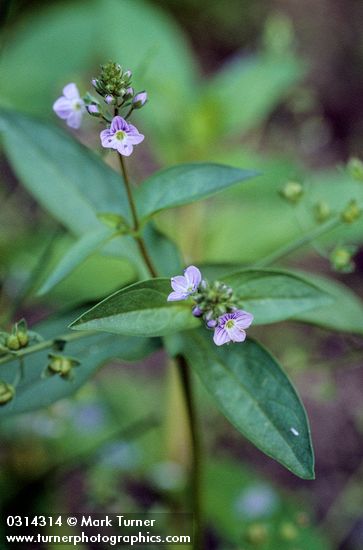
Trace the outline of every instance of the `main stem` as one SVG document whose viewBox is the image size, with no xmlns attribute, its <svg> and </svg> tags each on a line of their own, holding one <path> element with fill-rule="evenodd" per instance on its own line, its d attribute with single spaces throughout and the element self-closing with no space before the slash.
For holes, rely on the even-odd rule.
<svg viewBox="0 0 363 550">
<path fill-rule="evenodd" d="M 195 531 L 194 550 L 202 550 L 203 546 L 202 544 L 201 483 L 201 464 L 200 441 L 198 431 L 196 414 L 193 397 L 192 387 L 192 383 L 188 364 L 182 356 L 178 356 L 176 359 L 179 370 L 188 419 L 191 438 L 193 458 L 192 456 L 191 483 L 193 508 L 195 523 Z M 145 243 L 139 232 L 140 226 L 131 186 L 123 157 L 119 153 L 119 159 L 128 199 L 133 219 L 133 225 L 135 233 L 134 237 L 138 245 L 141 254 L 152 277 L 157 277 L 157 274 L 147 250 Z"/>
<path fill-rule="evenodd" d="M 157 277 L 157 273 L 155 268 L 149 255 L 146 248 L 145 243 L 142 237 L 139 233 L 140 226 L 137 214 L 136 206 L 134 200 L 128 175 L 123 157 L 121 154 L 118 154 L 122 173 L 125 185 L 125 187 L 130 207 L 133 221 L 133 228 L 135 232 L 134 237 L 138 246 L 139 250 L 152 277 Z"/>
<path fill-rule="evenodd" d="M 190 370 L 189 366 L 183 356 L 177 356 L 176 360 L 179 372 L 187 413 L 191 438 L 193 456 L 192 457 L 191 484 L 193 507 L 195 527 L 194 540 L 194 550 L 203 550 L 202 505 L 201 499 L 202 493 L 202 481 L 201 458 L 201 447 L 198 426 L 198 421 L 195 408 Z"/>
</svg>

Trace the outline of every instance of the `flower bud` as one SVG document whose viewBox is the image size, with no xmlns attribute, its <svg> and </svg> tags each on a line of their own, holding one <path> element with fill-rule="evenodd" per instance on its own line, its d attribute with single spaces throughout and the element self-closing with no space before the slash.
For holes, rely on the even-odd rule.
<svg viewBox="0 0 363 550">
<path fill-rule="evenodd" d="M 280 189 L 280 194 L 283 198 L 292 203 L 296 203 L 300 201 L 303 195 L 304 191 L 303 186 L 299 183 L 294 181 L 290 181 L 286 183 L 284 187 Z"/>
<path fill-rule="evenodd" d="M 46 375 L 55 375 L 57 374 L 61 377 L 65 379 L 71 379 L 73 375 L 73 367 L 79 366 L 81 364 L 78 360 L 71 357 L 67 357 L 62 355 L 58 355 L 51 353 L 47 356 L 49 360 L 46 371 Z"/>
<path fill-rule="evenodd" d="M 10 334 L 7 339 L 6 344 L 6 345 L 10 350 L 15 351 L 19 350 L 21 347 L 20 341 L 19 340 L 17 334 Z"/>
<path fill-rule="evenodd" d="M 357 247 L 349 247 L 339 246 L 333 250 L 330 256 L 330 260 L 332 268 L 336 271 L 345 273 L 349 273 L 354 271 L 355 265 L 352 259 Z"/>
<path fill-rule="evenodd" d="M 4 406 L 5 405 L 13 399 L 15 394 L 15 389 L 12 385 L 5 383 L 7 382 L 0 381 L 0 406 Z"/>
<path fill-rule="evenodd" d="M 341 216 L 341 220 L 346 223 L 352 223 L 356 221 L 360 217 L 362 212 L 356 200 L 352 199 L 346 206 L 344 210 L 342 211 Z"/>
<path fill-rule="evenodd" d="M 197 306 L 195 306 L 192 311 L 193 316 L 197 317 L 201 317 L 203 314 L 203 312 L 201 308 Z"/>
<path fill-rule="evenodd" d="M 132 87 L 128 87 L 125 92 L 124 97 L 125 100 L 131 99 L 134 95 L 134 89 Z"/>
<path fill-rule="evenodd" d="M 126 70 L 123 74 L 124 81 L 125 80 L 130 80 L 132 76 L 132 74 L 131 70 Z"/>
<path fill-rule="evenodd" d="M 314 212 L 315 218 L 318 223 L 322 223 L 328 219 L 331 215 L 331 209 L 330 207 L 325 201 L 321 200 L 314 205 Z"/>
<path fill-rule="evenodd" d="M 286 522 L 281 525 L 280 530 L 280 534 L 282 539 L 286 541 L 292 541 L 296 539 L 298 535 L 298 531 L 294 524 L 289 522 Z"/>
<path fill-rule="evenodd" d="M 219 322 L 214 319 L 211 319 L 207 321 L 206 324 L 208 328 L 215 328 Z"/>
<path fill-rule="evenodd" d="M 97 78 L 96 80 L 95 78 L 91 80 L 92 87 L 93 86 L 96 88 L 98 84 Z"/>
<path fill-rule="evenodd" d="M 87 105 L 86 108 L 89 114 L 93 116 L 99 117 L 100 116 L 100 112 L 98 106 L 99 105 L 93 104 L 89 104 L 91 105 Z"/>
<path fill-rule="evenodd" d="M 106 103 L 106 104 L 110 105 L 115 103 L 115 98 L 111 95 L 109 94 L 105 96 L 104 100 Z"/>
<path fill-rule="evenodd" d="M 353 157 L 348 161 L 347 166 L 348 172 L 355 180 L 363 182 L 363 162 L 359 159 L 355 157 Z"/>
<path fill-rule="evenodd" d="M 144 106 L 148 99 L 148 96 L 146 91 L 144 91 L 136 94 L 132 101 L 133 108 L 136 109 L 142 108 Z"/>
</svg>

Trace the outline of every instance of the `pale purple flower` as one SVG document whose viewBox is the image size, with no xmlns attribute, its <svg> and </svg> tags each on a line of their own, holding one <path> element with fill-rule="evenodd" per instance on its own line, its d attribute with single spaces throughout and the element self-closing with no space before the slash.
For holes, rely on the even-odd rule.
<svg viewBox="0 0 363 550">
<path fill-rule="evenodd" d="M 57 116 L 65 120 L 68 126 L 72 128 L 78 129 L 81 124 L 82 117 L 85 111 L 85 105 L 83 100 L 80 96 L 77 86 L 73 83 L 70 83 L 63 88 L 63 95 L 57 99 L 53 105 L 53 109 Z"/>
<path fill-rule="evenodd" d="M 101 142 L 103 147 L 117 150 L 121 155 L 130 156 L 133 150 L 133 146 L 141 143 L 144 139 L 144 135 L 140 134 L 135 126 L 129 123 L 120 116 L 115 116 L 112 121 L 110 128 L 102 131 L 100 134 Z"/>
<path fill-rule="evenodd" d="M 138 109 L 144 106 L 147 101 L 148 97 L 148 95 L 146 91 L 144 91 L 136 94 L 132 101 L 132 106 L 133 104 L 134 109 Z"/>
<path fill-rule="evenodd" d="M 194 266 L 190 266 L 184 270 L 184 276 L 177 276 L 171 278 L 171 284 L 173 291 L 169 295 L 167 301 L 177 301 L 186 299 L 197 290 L 198 287 L 201 282 L 202 278 L 201 272 Z"/>
<path fill-rule="evenodd" d="M 243 342 L 246 337 L 245 329 L 249 327 L 253 321 L 253 316 L 252 314 L 242 310 L 236 310 L 236 311 L 222 315 L 218 320 L 218 325 L 215 329 L 213 340 L 216 345 L 220 346 L 231 341 L 234 342 Z"/>
</svg>

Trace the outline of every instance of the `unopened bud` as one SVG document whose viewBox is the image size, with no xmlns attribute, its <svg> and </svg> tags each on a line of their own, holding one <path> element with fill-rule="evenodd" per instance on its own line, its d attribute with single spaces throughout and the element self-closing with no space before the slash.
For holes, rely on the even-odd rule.
<svg viewBox="0 0 363 550">
<path fill-rule="evenodd" d="M 134 89 L 132 87 L 128 87 L 125 92 L 124 97 L 125 100 L 130 99 L 134 96 Z"/>
<path fill-rule="evenodd" d="M 105 99 L 106 104 L 110 105 L 115 103 L 115 98 L 111 95 L 109 94 L 105 96 L 104 101 Z"/>
<path fill-rule="evenodd" d="M 285 184 L 283 188 L 280 189 L 280 195 L 285 199 L 292 203 L 296 203 L 300 201 L 303 195 L 304 191 L 303 186 L 299 183 L 294 181 L 290 181 Z"/>
<path fill-rule="evenodd" d="M 249 526 L 246 533 L 246 537 L 248 541 L 249 542 L 253 545 L 258 545 L 266 543 L 268 539 L 268 532 L 266 526 L 262 524 L 257 524 L 257 523 Z"/>
<path fill-rule="evenodd" d="M 324 201 L 322 200 L 320 201 L 314 205 L 314 212 L 315 218 L 318 223 L 322 223 L 328 219 L 331 215 L 331 210 L 330 206 Z"/>
<path fill-rule="evenodd" d="M 136 94 L 132 101 L 133 108 L 136 109 L 142 108 L 144 106 L 148 99 L 148 95 L 146 91 L 144 91 Z"/>
<path fill-rule="evenodd" d="M 47 375 L 58 375 L 65 379 L 70 379 L 72 376 L 73 367 L 79 366 L 80 362 L 76 359 L 68 357 L 61 355 L 57 355 L 52 353 L 48 355 L 49 362 L 47 368 Z"/>
<path fill-rule="evenodd" d="M 214 319 L 209 319 L 211 320 L 208 320 L 206 324 L 208 328 L 215 328 L 217 326 L 218 322 Z"/>
<path fill-rule="evenodd" d="M 286 522 L 282 524 L 280 528 L 280 532 L 281 538 L 285 540 L 286 541 L 292 541 L 296 539 L 298 535 L 298 531 L 294 524 Z"/>
<path fill-rule="evenodd" d="M 197 306 L 195 306 L 192 311 L 193 316 L 197 317 L 201 317 L 203 314 L 203 312 L 201 308 Z"/>
<path fill-rule="evenodd" d="M 330 260 L 332 268 L 338 272 L 349 273 L 354 271 L 355 265 L 352 258 L 356 250 L 356 247 L 345 247 L 341 246 L 334 249 L 330 256 Z"/>
<path fill-rule="evenodd" d="M 6 345 L 10 350 L 15 351 L 19 350 L 21 347 L 21 345 L 17 334 L 10 334 L 7 339 L 6 344 Z"/>
<path fill-rule="evenodd" d="M 15 394 L 15 389 L 12 385 L 5 383 L 7 382 L 0 381 L 0 406 L 4 406 L 5 405 L 13 399 Z"/>
<path fill-rule="evenodd" d="M 132 74 L 131 70 L 126 70 L 123 74 L 123 78 L 126 80 L 130 80 L 132 76 Z"/>
<path fill-rule="evenodd" d="M 342 221 L 346 223 L 352 223 L 356 221 L 360 217 L 362 212 L 356 200 L 352 199 L 347 205 L 343 211 L 342 210 L 341 217 Z"/>
<path fill-rule="evenodd" d="M 93 116 L 99 117 L 100 116 L 100 112 L 98 106 L 95 104 L 89 104 L 91 105 L 87 105 L 86 108 L 89 114 Z"/>
<path fill-rule="evenodd" d="M 359 159 L 355 157 L 353 157 L 348 161 L 347 166 L 348 172 L 355 180 L 363 182 L 363 162 Z"/>
</svg>

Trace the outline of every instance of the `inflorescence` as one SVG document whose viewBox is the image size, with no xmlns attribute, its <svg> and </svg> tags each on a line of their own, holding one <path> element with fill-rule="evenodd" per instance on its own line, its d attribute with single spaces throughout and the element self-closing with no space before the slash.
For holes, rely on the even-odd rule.
<svg viewBox="0 0 363 550">
<path fill-rule="evenodd" d="M 173 290 L 168 297 L 168 301 L 178 301 L 190 298 L 194 300 L 192 312 L 195 317 L 199 317 L 204 320 L 206 328 L 214 330 L 214 342 L 218 346 L 231 342 L 243 342 L 247 336 L 245 330 L 253 323 L 253 314 L 237 308 L 237 301 L 232 289 L 227 285 L 221 282 L 217 281 L 210 283 L 202 279 L 202 275 L 199 269 L 194 266 L 189 266 L 184 272 L 183 276 L 176 276 L 171 278 L 171 285 Z"/>
<path fill-rule="evenodd" d="M 142 142 L 144 137 L 128 120 L 132 112 L 143 107 L 149 99 L 145 90 L 135 93 L 132 84 L 132 74 L 130 70 L 124 71 L 120 65 L 113 62 L 109 62 L 101 67 L 99 78 L 93 78 L 91 82 L 96 92 L 104 100 L 101 101 L 88 92 L 82 97 L 75 83 L 69 83 L 63 89 L 63 95 L 54 102 L 53 109 L 57 116 L 66 121 L 68 126 L 75 129 L 80 128 L 83 116 L 86 113 L 107 123 L 107 128 L 100 133 L 101 143 L 103 147 L 117 150 L 121 155 L 128 156 L 132 154 L 133 146 Z"/>
</svg>

